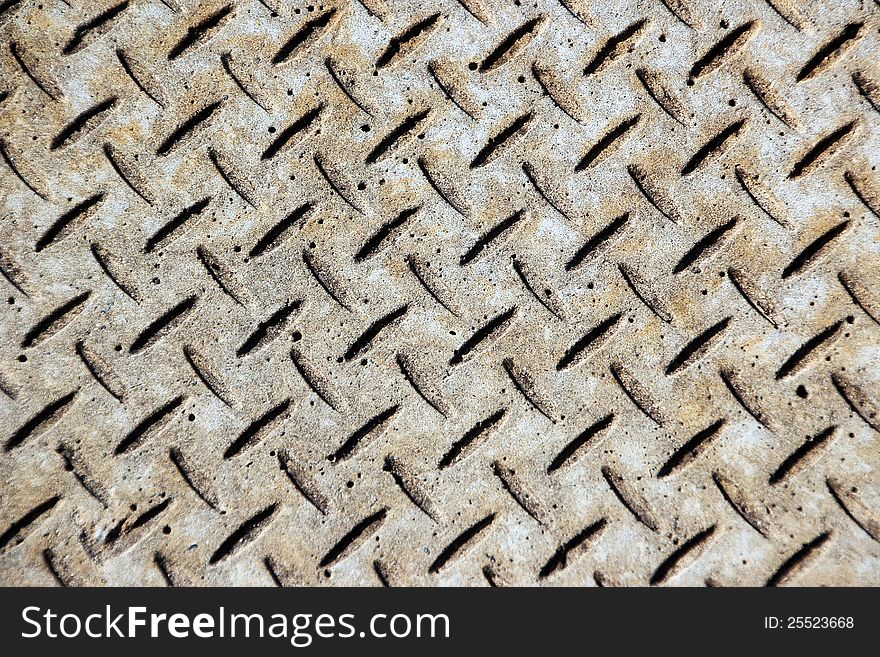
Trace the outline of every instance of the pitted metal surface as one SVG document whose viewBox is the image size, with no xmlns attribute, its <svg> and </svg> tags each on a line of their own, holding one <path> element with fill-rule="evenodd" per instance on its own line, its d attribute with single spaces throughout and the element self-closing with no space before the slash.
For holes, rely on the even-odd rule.
<svg viewBox="0 0 880 657">
<path fill-rule="evenodd" d="M 880 178 L 875 172 L 880 144 L 880 6 L 868 0 L 839 2 L 656 0 L 621 2 L 464 0 L 327 2 L 148 0 L 13 0 L 2 3 L 0 308 L 0 572 L 5 585 L 135 585 L 880 585 L 880 397 Z"/>
</svg>

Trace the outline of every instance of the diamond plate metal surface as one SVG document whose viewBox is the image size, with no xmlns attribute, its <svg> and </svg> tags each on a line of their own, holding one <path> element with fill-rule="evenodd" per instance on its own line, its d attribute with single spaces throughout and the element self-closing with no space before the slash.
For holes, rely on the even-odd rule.
<svg viewBox="0 0 880 657">
<path fill-rule="evenodd" d="M 776 585 L 880 585 L 880 397 L 880 182 L 876 169 L 880 145 L 880 5 L 869 0 L 840 2 L 653 0 L 622 2 L 461 0 L 328 2 L 147 0 L 0 1 L 0 222 L 0 439 L 0 579 L 6 585 Z"/>
</svg>

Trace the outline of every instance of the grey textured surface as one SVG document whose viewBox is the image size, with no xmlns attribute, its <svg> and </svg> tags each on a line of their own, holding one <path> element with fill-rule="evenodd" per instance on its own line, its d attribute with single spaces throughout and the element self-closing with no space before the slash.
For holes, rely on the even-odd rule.
<svg viewBox="0 0 880 657">
<path fill-rule="evenodd" d="M 879 405 L 880 317 L 879 8 L 876 2 L 646 0 L 642 2 L 453 0 L 328 3 L 14 0 L 0 4 L 1 287 L 0 330 L 0 581 L 6 584 L 567 585 L 880 584 Z"/>
</svg>

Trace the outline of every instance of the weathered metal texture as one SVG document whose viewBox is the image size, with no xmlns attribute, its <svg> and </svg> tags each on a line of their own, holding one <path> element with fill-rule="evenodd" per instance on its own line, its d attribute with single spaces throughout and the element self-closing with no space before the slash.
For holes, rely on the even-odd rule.
<svg viewBox="0 0 880 657">
<path fill-rule="evenodd" d="M 878 481 L 880 268 L 879 5 L 868 0 L 839 2 L 654 0 L 627 3 L 368 0 L 332 3 L 12 0 L 0 4 L 2 184 L 0 399 L 0 573 L 5 584 L 574 585 L 880 584 L 880 486 Z"/>
</svg>

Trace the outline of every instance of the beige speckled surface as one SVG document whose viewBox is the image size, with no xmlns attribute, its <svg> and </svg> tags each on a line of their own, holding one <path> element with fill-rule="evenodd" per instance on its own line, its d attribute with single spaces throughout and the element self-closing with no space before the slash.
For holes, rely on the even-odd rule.
<svg viewBox="0 0 880 657">
<path fill-rule="evenodd" d="M 21 0 L 0 9 L 0 222 L 0 439 L 0 581 L 5 584 L 352 585 L 649 585 L 880 585 L 880 396 L 880 176 L 875 172 L 880 145 L 880 10 L 876 2 L 646 0 L 642 2 L 358 1 L 318 5 L 282 2 Z"/>
</svg>

